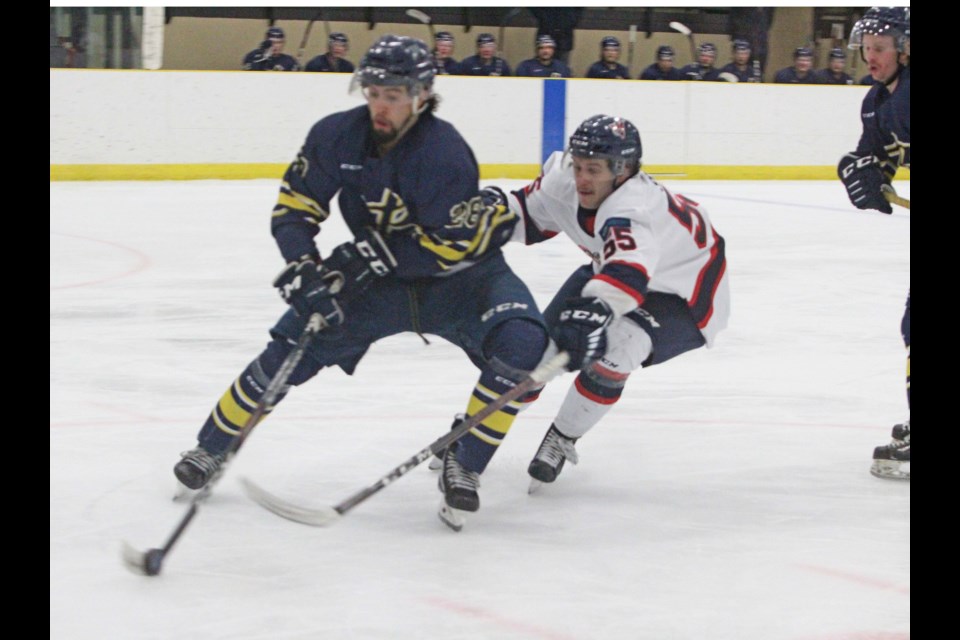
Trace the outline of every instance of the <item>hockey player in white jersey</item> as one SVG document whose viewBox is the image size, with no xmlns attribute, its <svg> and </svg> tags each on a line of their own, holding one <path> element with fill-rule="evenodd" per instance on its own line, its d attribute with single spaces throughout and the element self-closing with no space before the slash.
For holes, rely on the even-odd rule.
<svg viewBox="0 0 960 640">
<path fill-rule="evenodd" d="M 571 354 L 569 369 L 580 371 L 529 466 L 532 491 L 544 482 L 554 482 L 566 461 L 577 463 L 575 443 L 599 422 L 620 398 L 629 375 L 636 369 L 661 363 L 692 349 L 712 345 L 718 332 L 728 324 L 729 289 L 723 240 L 699 204 L 679 194 L 673 194 L 640 170 L 642 150 L 639 132 L 632 123 L 622 118 L 600 115 L 585 120 L 572 135 L 566 152 L 554 152 L 544 165 L 542 175 L 530 185 L 504 196 L 524 221 L 515 228 L 513 240 L 533 244 L 564 233 L 590 256 L 590 263 L 575 270 L 555 296 L 544 314 L 558 348 Z"/>
</svg>

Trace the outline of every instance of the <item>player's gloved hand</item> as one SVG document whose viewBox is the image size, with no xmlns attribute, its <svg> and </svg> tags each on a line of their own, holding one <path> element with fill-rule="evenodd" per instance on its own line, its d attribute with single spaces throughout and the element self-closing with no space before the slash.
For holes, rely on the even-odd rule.
<svg viewBox="0 0 960 640">
<path fill-rule="evenodd" d="M 337 296 L 344 284 L 344 274 L 316 262 L 312 257 L 307 257 L 300 261 L 289 263 L 273 282 L 273 286 L 277 287 L 282 298 L 293 307 L 298 315 L 305 318 L 314 313 L 320 313 L 329 326 L 341 325 L 344 319 L 344 314 Z"/>
<path fill-rule="evenodd" d="M 325 262 L 330 268 L 343 273 L 348 296 L 364 289 L 379 277 L 384 277 L 392 273 L 397 265 L 396 259 L 380 233 L 372 229 L 365 229 L 355 236 L 354 241 L 343 243 L 335 248 Z"/>
<path fill-rule="evenodd" d="M 606 329 L 614 317 L 613 311 L 607 303 L 595 297 L 568 298 L 565 309 L 559 314 L 559 323 L 554 329 L 552 336 L 559 349 L 567 352 L 571 356 L 566 368 L 571 371 L 575 371 L 583 368 L 593 361 L 604 355 L 607 349 Z"/>
<path fill-rule="evenodd" d="M 892 214 L 892 206 L 886 201 L 881 188 L 886 184 L 883 173 L 875 156 L 858 156 L 852 153 L 848 153 L 842 157 L 838 165 L 838 174 L 846 189 L 851 202 L 859 209 L 875 209 L 888 214 Z"/>
<path fill-rule="evenodd" d="M 480 190 L 480 195 L 485 206 L 502 206 L 509 209 L 509 204 L 505 193 L 497 186 L 491 185 Z"/>
</svg>

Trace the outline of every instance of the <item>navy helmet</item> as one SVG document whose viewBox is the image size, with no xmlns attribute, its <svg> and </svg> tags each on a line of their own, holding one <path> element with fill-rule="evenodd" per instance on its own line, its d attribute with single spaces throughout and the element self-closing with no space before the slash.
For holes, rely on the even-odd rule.
<svg viewBox="0 0 960 640">
<path fill-rule="evenodd" d="M 805 47 L 799 47 L 794 50 L 794 59 L 803 57 L 812 58 L 813 56 L 813 52 L 811 48 Z"/>
<path fill-rule="evenodd" d="M 620 40 L 613 36 L 606 36 L 601 41 L 601 49 L 606 49 L 611 48 L 619 50 L 621 46 Z"/>
<path fill-rule="evenodd" d="M 495 44 L 496 42 L 494 36 L 490 33 L 481 33 L 477 36 L 476 43 L 477 47 L 490 44 Z"/>
<path fill-rule="evenodd" d="M 749 42 L 743 39 L 735 39 L 732 43 L 733 51 L 751 51 L 751 47 Z"/>
<path fill-rule="evenodd" d="M 698 56 L 706 54 L 713 56 L 715 59 L 717 55 L 717 50 L 716 46 L 712 43 L 702 43 L 697 48 L 697 52 Z"/>
<path fill-rule="evenodd" d="M 667 45 L 660 45 L 657 50 L 657 59 L 664 59 L 673 60 L 675 56 L 675 51 L 671 46 Z"/>
<path fill-rule="evenodd" d="M 435 34 L 434 39 L 437 43 L 441 42 L 445 42 L 454 43 L 454 38 L 451 32 L 445 31 L 440 31 Z"/>
<path fill-rule="evenodd" d="M 353 92 L 358 86 L 364 88 L 371 85 L 380 86 L 404 86 L 412 96 L 416 96 L 421 88 L 431 90 L 435 74 L 433 62 L 427 46 L 423 41 L 409 36 L 400 36 L 388 34 L 380 37 L 368 50 L 361 60 L 351 82 L 350 91 Z"/>
<path fill-rule="evenodd" d="M 861 48 L 863 35 L 893 36 L 897 51 L 909 53 L 910 27 L 910 7 L 873 7 L 866 12 L 862 18 L 855 23 L 852 29 L 849 41 L 848 48 L 853 49 Z"/>
<path fill-rule="evenodd" d="M 542 47 L 548 46 L 556 49 L 556 41 L 550 36 L 545 34 L 537 37 L 536 42 L 536 49 L 540 49 Z"/>
<path fill-rule="evenodd" d="M 607 160 L 610 167 L 615 175 L 619 175 L 629 168 L 637 171 L 641 165 L 642 151 L 640 135 L 636 127 L 629 121 L 623 118 L 604 115 L 597 115 L 583 121 L 569 139 L 568 154 L 576 157 Z"/>
<path fill-rule="evenodd" d="M 286 36 L 282 28 L 276 27 L 270 27 L 266 32 L 266 39 L 275 39 L 284 40 Z"/>
<path fill-rule="evenodd" d="M 835 59 L 846 60 L 846 54 L 842 48 L 833 48 L 829 53 L 829 59 L 831 60 Z"/>
<path fill-rule="evenodd" d="M 349 41 L 347 37 L 344 33 L 340 32 L 334 32 L 329 35 L 328 41 L 328 45 L 341 44 L 345 46 L 349 46 Z"/>
</svg>

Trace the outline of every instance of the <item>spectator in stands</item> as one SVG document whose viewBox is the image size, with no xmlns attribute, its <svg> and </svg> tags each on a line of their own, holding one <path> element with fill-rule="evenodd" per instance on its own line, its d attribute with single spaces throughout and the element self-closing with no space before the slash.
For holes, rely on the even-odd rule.
<svg viewBox="0 0 960 640">
<path fill-rule="evenodd" d="M 550 37 L 554 40 L 556 48 L 555 57 L 566 65 L 569 61 L 569 54 L 574 44 L 574 30 L 582 15 L 584 9 L 576 7 L 534 7 L 528 9 L 538 22 L 537 34 L 538 38 L 545 35 Z"/>
<path fill-rule="evenodd" d="M 537 38 L 536 45 L 536 57 L 522 61 L 517 67 L 516 76 L 521 77 L 540 77 L 569 78 L 573 76 L 569 67 L 562 61 L 555 58 L 556 44 L 551 36 L 542 35 Z"/>
<path fill-rule="evenodd" d="M 741 39 L 751 43 L 753 59 L 759 62 L 761 79 L 764 77 L 768 53 L 768 33 L 774 17 L 774 7 L 731 7 L 729 15 L 729 31 L 733 40 Z"/>
<path fill-rule="evenodd" d="M 480 33 L 476 38 L 477 54 L 466 58 L 460 63 L 457 69 L 457 75 L 480 76 L 511 76 L 511 70 L 507 62 L 502 58 L 496 56 L 496 40 L 491 33 Z"/>
<path fill-rule="evenodd" d="M 320 72 L 353 73 L 355 69 L 354 65 L 344 57 L 349 47 L 349 41 L 345 33 L 335 32 L 328 37 L 328 52 L 315 57 L 308 62 L 304 70 L 310 72 Z"/>
<path fill-rule="evenodd" d="M 724 66 L 720 71 L 721 78 L 727 81 L 746 82 L 761 82 L 760 69 L 759 61 L 755 60 L 751 63 L 751 46 L 746 40 L 738 39 L 733 41 L 732 45 L 733 53 L 733 58 L 732 62 Z"/>
<path fill-rule="evenodd" d="M 849 85 L 853 85 L 853 78 L 845 72 L 846 58 L 846 54 L 842 48 L 834 48 L 829 52 L 828 62 L 828 66 L 818 72 L 819 80 L 820 84 L 828 84 Z"/>
<path fill-rule="evenodd" d="M 453 34 L 447 31 L 440 31 L 435 34 L 434 39 L 434 48 L 432 53 L 434 61 L 435 73 L 439 75 L 452 75 L 456 73 L 459 64 L 452 56 L 455 44 Z"/>
<path fill-rule="evenodd" d="M 642 80 L 662 80 L 677 81 L 682 79 L 679 70 L 674 67 L 675 50 L 669 45 L 662 45 L 657 48 L 656 62 L 646 67 L 639 77 Z"/>
<path fill-rule="evenodd" d="M 813 53 L 811 49 L 807 47 L 798 47 L 794 53 L 794 64 L 778 71 L 775 76 L 774 83 L 815 84 L 819 84 L 819 80 L 816 73 L 812 69 Z"/>
<path fill-rule="evenodd" d="M 717 47 L 712 43 L 703 43 L 697 47 L 697 61 L 681 68 L 680 71 L 681 80 L 714 81 L 719 81 L 720 70 L 714 66 L 717 56 Z"/>
<path fill-rule="evenodd" d="M 267 30 L 265 39 L 258 48 L 248 53 L 243 59 L 242 65 L 244 70 L 263 71 L 300 71 L 301 68 L 296 59 L 289 55 L 282 53 L 285 42 L 285 35 L 283 29 L 276 27 L 272 27 Z"/>
<path fill-rule="evenodd" d="M 592 64 L 586 72 L 585 77 L 589 78 L 624 79 L 629 79 L 629 70 L 623 65 L 618 62 L 621 51 L 621 43 L 616 37 L 608 36 L 602 39 L 600 46 L 600 59 Z"/>
</svg>

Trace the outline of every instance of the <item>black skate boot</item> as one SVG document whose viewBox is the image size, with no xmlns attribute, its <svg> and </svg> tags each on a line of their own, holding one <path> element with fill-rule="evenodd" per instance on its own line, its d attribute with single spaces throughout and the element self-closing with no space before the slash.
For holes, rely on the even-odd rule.
<svg viewBox="0 0 960 640">
<path fill-rule="evenodd" d="M 441 469 L 443 465 L 443 459 L 445 450 L 441 450 L 434 455 L 430 460 L 428 467 L 430 470 L 437 471 Z M 462 422 L 466 420 L 466 414 L 462 413 L 456 414 L 453 422 L 450 428 L 452 430 L 459 426 Z"/>
<path fill-rule="evenodd" d="M 876 447 L 874 451 L 871 473 L 877 477 L 904 480 L 910 480 L 909 464 L 910 460 L 910 424 L 909 420 L 904 423 L 895 425 L 892 431 L 892 440 L 890 444 Z"/>
<path fill-rule="evenodd" d="M 219 469 L 225 458 L 225 454 L 212 454 L 203 448 L 199 446 L 181 454 L 182 458 L 174 467 L 174 472 L 177 478 L 183 485 L 192 490 L 200 490 Z"/>
<path fill-rule="evenodd" d="M 443 467 L 439 477 L 439 489 L 445 496 L 439 512 L 440 519 L 455 531 L 460 531 L 465 523 L 465 515 L 469 512 L 476 512 L 479 508 L 479 497 L 477 491 L 479 487 L 479 474 L 465 469 L 457 459 L 456 454 L 460 443 L 453 443 L 446 451 L 443 460 Z"/>
<path fill-rule="evenodd" d="M 528 473 L 532 478 L 528 493 L 532 493 L 543 483 L 553 483 L 564 466 L 565 461 L 569 460 L 572 464 L 577 464 L 578 460 L 577 452 L 574 445 L 579 438 L 569 438 L 558 431 L 555 426 L 551 425 L 533 459 L 528 466 Z"/>
</svg>

